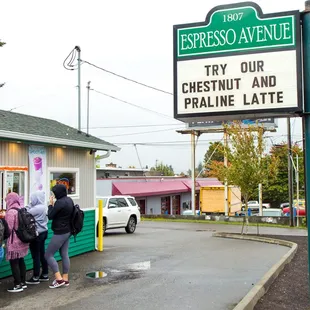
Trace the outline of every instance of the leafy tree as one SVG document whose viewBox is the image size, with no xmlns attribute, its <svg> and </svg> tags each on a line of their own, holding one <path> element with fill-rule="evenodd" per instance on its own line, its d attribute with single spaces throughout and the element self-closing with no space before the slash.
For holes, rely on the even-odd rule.
<svg viewBox="0 0 310 310">
<path fill-rule="evenodd" d="M 206 170 L 205 175 L 208 177 L 216 177 L 216 174 L 213 172 L 212 167 L 212 163 L 214 162 L 218 164 L 219 165 L 223 165 L 224 163 L 224 156 L 225 152 L 224 145 L 221 141 L 216 141 L 218 142 L 211 142 L 207 151 L 204 158 L 204 163 Z"/>
<path fill-rule="evenodd" d="M 263 196 L 264 200 L 270 202 L 273 206 L 277 207 L 281 203 L 288 202 L 289 198 L 288 189 L 288 147 L 287 143 L 281 143 L 281 144 L 272 146 L 270 151 L 270 155 L 266 156 L 266 160 L 270 161 L 274 158 L 276 158 L 278 162 L 278 174 L 276 179 L 272 178 L 271 179 L 267 178 L 267 179 L 263 185 Z M 304 196 L 304 192 L 302 191 L 304 187 L 304 175 L 303 154 L 303 150 L 296 144 L 292 146 L 292 157 L 296 166 L 296 155 L 298 155 L 299 169 L 300 198 L 302 199 Z M 294 193 L 296 199 L 296 190 L 295 188 Z M 296 184 L 294 181 L 294 187 Z M 295 180 L 295 173 L 294 178 Z"/>
<path fill-rule="evenodd" d="M 237 186 L 240 188 L 245 204 L 245 211 L 246 227 L 248 227 L 248 204 L 253 188 L 258 188 L 259 183 L 265 183 L 267 178 L 275 177 L 277 172 L 277 159 L 273 157 L 271 161 L 264 161 L 263 159 L 265 146 L 262 133 L 262 128 L 257 125 L 249 126 L 249 129 L 244 129 L 241 122 L 234 122 L 229 125 L 224 126 L 230 140 L 230 144 L 225 151 L 227 152 L 228 164 L 226 168 L 222 162 L 213 161 L 211 167 L 216 177 L 223 182 L 227 179 L 228 184 Z M 268 169 L 269 173 L 266 173 L 266 168 Z"/>
<path fill-rule="evenodd" d="M 218 141 L 216 142 L 211 142 L 207 151 L 205 155 L 204 160 L 205 166 L 208 162 L 215 161 L 220 162 L 224 162 L 224 146 L 222 142 Z"/>
<path fill-rule="evenodd" d="M 100 168 L 100 155 L 96 155 L 95 158 L 96 164 L 96 168 Z"/>
<path fill-rule="evenodd" d="M 170 165 L 166 165 L 161 162 L 160 163 L 150 169 L 151 172 L 159 172 L 161 175 L 166 176 L 173 176 L 175 175 L 173 167 Z"/>
</svg>

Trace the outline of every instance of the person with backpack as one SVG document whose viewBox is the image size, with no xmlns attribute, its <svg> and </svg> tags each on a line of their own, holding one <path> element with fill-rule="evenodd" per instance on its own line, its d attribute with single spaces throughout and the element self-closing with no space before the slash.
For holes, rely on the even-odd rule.
<svg viewBox="0 0 310 310">
<path fill-rule="evenodd" d="M 8 239 L 9 235 L 9 230 L 8 225 L 5 219 L 1 217 L 0 218 L 0 264 L 2 263 L 4 256 L 4 241 Z"/>
<path fill-rule="evenodd" d="M 49 281 L 48 272 L 48 266 L 47 262 L 45 258 L 45 242 L 47 238 L 48 234 L 48 230 L 47 223 L 48 225 L 47 211 L 47 207 L 45 204 L 45 193 L 42 191 L 36 191 L 31 195 L 30 199 L 30 203 L 26 210 L 33 215 L 36 223 L 36 228 L 38 235 L 34 240 L 30 242 L 30 249 L 33 261 L 33 274 L 31 278 L 25 282 L 30 285 L 40 284 L 38 283 L 43 282 Z M 42 273 L 40 276 L 40 267 L 42 264 Z"/>
<path fill-rule="evenodd" d="M 17 194 L 11 191 L 5 198 L 7 210 L 5 217 L 8 225 L 10 237 L 7 239 L 6 250 L 6 258 L 10 263 L 11 268 L 14 281 L 14 286 L 6 291 L 12 293 L 21 292 L 28 287 L 25 283 L 26 273 L 26 266 L 23 258 L 28 254 L 29 243 L 24 242 L 17 236 L 17 232 L 19 228 L 19 210 L 23 208 L 23 205 L 21 201 L 21 197 Z"/>
<path fill-rule="evenodd" d="M 65 185 L 61 184 L 57 184 L 51 189 L 56 199 L 54 203 L 54 197 L 50 196 L 50 203 L 48 209 L 48 217 L 52 222 L 53 235 L 47 248 L 45 255 L 47 261 L 55 276 L 55 279 L 49 287 L 52 288 L 58 288 L 62 286 L 69 286 L 69 281 L 68 276 L 70 265 L 70 261 L 68 253 L 69 245 L 69 241 L 72 231 L 72 220 L 74 209 L 74 203 L 72 199 L 67 196 L 67 189 Z M 54 254 L 59 250 L 62 260 L 63 276 L 59 271 L 58 263 L 54 257 Z"/>
</svg>

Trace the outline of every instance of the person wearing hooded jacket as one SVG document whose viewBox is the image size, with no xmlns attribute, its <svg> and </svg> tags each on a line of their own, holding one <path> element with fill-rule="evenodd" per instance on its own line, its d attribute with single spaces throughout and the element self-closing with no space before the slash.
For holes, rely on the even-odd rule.
<svg viewBox="0 0 310 310">
<path fill-rule="evenodd" d="M 7 222 L 10 236 L 7 240 L 6 249 L 6 258 L 10 263 L 11 268 L 14 281 L 14 286 L 7 291 L 13 293 L 21 292 L 28 287 L 25 282 L 26 274 L 26 266 L 23 258 L 28 254 L 29 243 L 24 243 L 17 237 L 16 231 L 18 228 L 18 211 L 15 209 L 19 209 L 23 207 L 22 199 L 17 193 L 11 192 L 5 197 L 7 211 L 6 212 L 5 219 Z"/>
<path fill-rule="evenodd" d="M 48 209 L 48 217 L 52 222 L 52 229 L 54 234 L 51 239 L 45 254 L 46 259 L 55 276 L 55 281 L 48 287 L 53 288 L 58 288 L 62 286 L 69 286 L 69 281 L 68 276 L 70 265 L 70 261 L 68 253 L 69 245 L 69 239 L 71 235 L 72 228 L 71 226 L 74 207 L 74 203 L 72 199 L 67 196 L 67 189 L 65 185 L 61 184 L 57 184 L 51 189 L 56 199 L 54 203 L 54 197 L 50 196 L 50 203 Z M 53 255 L 59 250 L 62 260 L 63 276 L 59 271 L 58 264 Z"/>
<path fill-rule="evenodd" d="M 27 207 L 27 211 L 33 215 L 35 219 L 36 223 L 36 227 L 38 234 L 37 238 L 30 242 L 30 249 L 33 260 L 33 275 L 30 279 L 26 281 L 26 284 L 32 285 L 33 284 L 38 284 L 41 282 L 45 282 L 49 280 L 48 275 L 48 266 L 47 262 L 45 258 L 45 242 L 47 238 L 48 234 L 48 229 L 47 225 L 48 221 L 47 214 L 47 208 L 45 204 L 45 193 L 42 191 L 37 191 L 30 195 L 30 203 Z M 40 265 L 42 265 L 42 273 L 40 276 Z"/>
</svg>

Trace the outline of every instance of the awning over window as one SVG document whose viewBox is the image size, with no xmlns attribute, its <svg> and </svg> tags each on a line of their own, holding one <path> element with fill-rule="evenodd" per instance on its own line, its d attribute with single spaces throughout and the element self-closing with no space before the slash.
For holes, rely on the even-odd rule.
<svg viewBox="0 0 310 310">
<path fill-rule="evenodd" d="M 135 197 L 152 196 L 164 195 L 168 195 L 176 193 L 188 192 L 188 187 L 181 181 L 164 181 L 162 182 L 113 182 L 112 189 L 112 195 L 130 195 Z"/>
<path fill-rule="evenodd" d="M 218 179 L 214 178 L 208 178 L 210 179 L 200 180 L 196 180 L 196 190 L 198 190 L 201 188 L 199 187 L 208 186 L 221 186 L 223 185 Z M 182 182 L 191 190 L 192 186 L 192 181 L 190 180 L 186 180 Z"/>
</svg>

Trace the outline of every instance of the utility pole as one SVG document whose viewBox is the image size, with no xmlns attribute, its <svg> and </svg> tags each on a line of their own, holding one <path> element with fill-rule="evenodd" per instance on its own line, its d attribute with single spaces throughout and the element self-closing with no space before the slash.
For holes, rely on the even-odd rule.
<svg viewBox="0 0 310 310">
<path fill-rule="evenodd" d="M 297 227 L 299 227 L 299 157 L 297 153 L 296 160 L 297 158 L 296 167 L 296 192 L 297 208 Z"/>
<path fill-rule="evenodd" d="M 90 85 L 91 81 L 89 81 L 87 87 L 86 86 L 87 90 L 87 136 L 89 136 L 89 114 L 90 116 L 89 109 L 89 99 Z"/>
<path fill-rule="evenodd" d="M 293 227 L 294 225 L 294 214 L 293 203 L 293 199 L 292 194 L 293 196 L 292 170 L 292 166 L 291 157 L 292 153 L 291 148 L 292 148 L 291 135 L 291 126 L 290 119 L 288 116 L 287 121 L 287 125 L 288 145 L 288 192 L 289 196 L 290 216 L 290 226 Z"/>
<path fill-rule="evenodd" d="M 77 57 L 78 65 L 78 101 L 78 131 L 81 132 L 81 50 L 79 46 L 76 46 L 75 48 L 78 54 L 78 59 Z"/>
<path fill-rule="evenodd" d="M 299 216 L 298 218 L 299 212 L 299 157 L 297 153 L 296 155 L 296 159 L 297 161 L 295 166 L 294 159 L 292 156 L 291 159 L 292 165 L 295 172 L 296 190 L 296 198 L 297 204 L 296 208 L 297 212 L 296 211 L 297 215 L 296 217 L 297 219 L 297 228 L 299 225 Z"/>
<path fill-rule="evenodd" d="M 262 192 L 263 194 L 262 189 L 262 183 L 260 183 L 259 186 L 259 216 L 263 216 L 263 210 L 262 203 L 263 199 L 262 195 L 263 197 Z"/>
<path fill-rule="evenodd" d="M 227 179 L 225 179 L 224 186 L 224 206 L 225 216 L 229 216 L 229 212 L 228 197 L 228 184 Z M 224 165 L 227 169 L 228 163 L 227 155 L 228 139 L 226 129 L 225 127 L 224 132 Z"/>
</svg>

